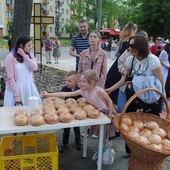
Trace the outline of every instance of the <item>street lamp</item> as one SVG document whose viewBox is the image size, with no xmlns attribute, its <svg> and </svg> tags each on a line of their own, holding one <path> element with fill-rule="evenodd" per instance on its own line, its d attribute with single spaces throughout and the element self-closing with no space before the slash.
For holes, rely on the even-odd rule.
<svg viewBox="0 0 170 170">
<path fill-rule="evenodd" d="M 101 18 L 102 4 L 102 0 L 98 0 L 98 26 L 97 30 L 99 33 L 101 26 Z"/>
</svg>

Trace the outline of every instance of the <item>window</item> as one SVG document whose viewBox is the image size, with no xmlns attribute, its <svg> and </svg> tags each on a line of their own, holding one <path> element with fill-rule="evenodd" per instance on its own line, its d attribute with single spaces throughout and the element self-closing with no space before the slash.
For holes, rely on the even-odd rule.
<svg viewBox="0 0 170 170">
<path fill-rule="evenodd" d="M 50 29 L 50 33 L 53 33 L 53 30 L 51 26 Z"/>
<path fill-rule="evenodd" d="M 62 14 L 64 14 L 64 9 L 62 7 Z"/>
<path fill-rule="evenodd" d="M 68 15 L 68 8 L 66 11 L 66 15 Z"/>
<path fill-rule="evenodd" d="M 42 32 L 46 32 L 46 27 L 44 25 L 42 28 Z"/>
<path fill-rule="evenodd" d="M 6 0 L 7 5 L 8 4 L 12 4 L 12 0 Z"/>
<path fill-rule="evenodd" d="M 66 19 L 66 24 L 68 24 L 68 19 Z"/>
<path fill-rule="evenodd" d="M 13 18 L 13 12 L 6 11 L 6 17 L 9 18 Z"/>
<path fill-rule="evenodd" d="M 62 30 L 62 33 L 64 33 L 64 28 L 60 29 Z"/>
<path fill-rule="evenodd" d="M 64 18 L 62 18 L 62 24 L 64 24 Z"/>
</svg>

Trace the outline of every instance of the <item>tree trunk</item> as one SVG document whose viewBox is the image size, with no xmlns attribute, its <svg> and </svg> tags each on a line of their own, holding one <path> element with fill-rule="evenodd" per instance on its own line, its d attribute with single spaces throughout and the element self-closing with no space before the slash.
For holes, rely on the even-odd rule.
<svg viewBox="0 0 170 170">
<path fill-rule="evenodd" d="M 30 35 L 30 28 L 31 18 L 32 10 L 33 0 L 15 0 L 14 9 L 13 25 L 12 34 L 12 45 L 11 43 L 12 47 L 13 47 L 17 39 L 20 35 L 25 34 Z"/>
</svg>

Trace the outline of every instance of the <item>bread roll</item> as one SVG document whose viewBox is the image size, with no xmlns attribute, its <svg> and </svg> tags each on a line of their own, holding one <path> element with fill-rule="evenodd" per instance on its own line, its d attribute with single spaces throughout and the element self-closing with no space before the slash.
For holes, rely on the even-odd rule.
<svg viewBox="0 0 170 170">
<path fill-rule="evenodd" d="M 35 115 L 39 115 L 44 116 L 44 114 L 42 110 L 40 109 L 35 109 L 37 110 L 33 110 L 30 115 L 32 116 Z"/>
<path fill-rule="evenodd" d="M 45 98 L 47 99 L 44 99 L 42 103 L 43 103 L 43 105 L 49 104 L 53 104 L 53 101 L 49 98 Z"/>
<path fill-rule="evenodd" d="M 56 104 L 65 104 L 65 101 L 63 99 L 57 98 L 54 100 L 55 105 Z"/>
<path fill-rule="evenodd" d="M 64 106 L 62 108 L 61 106 L 58 110 L 58 114 L 65 113 L 66 112 L 70 112 L 70 109 L 68 107 Z"/>
<path fill-rule="evenodd" d="M 83 107 L 88 104 L 86 101 L 81 101 L 83 102 L 79 102 L 79 106 Z"/>
<path fill-rule="evenodd" d="M 96 109 L 91 109 L 93 110 L 88 110 L 88 112 L 87 113 L 89 118 L 96 119 L 100 116 L 100 112 Z"/>
<path fill-rule="evenodd" d="M 81 109 L 83 108 L 78 105 L 72 105 L 72 107 L 70 109 L 70 113 L 73 114 L 75 114 L 73 113 L 77 110 L 83 110 Z"/>
<path fill-rule="evenodd" d="M 18 110 L 14 113 L 14 117 L 15 117 L 21 114 L 25 116 L 28 116 L 28 114 L 26 110 L 20 109 Z"/>
<path fill-rule="evenodd" d="M 64 103 L 58 104 L 54 103 L 55 109 L 57 110 L 61 107 L 66 107 L 68 106 Z"/>
<path fill-rule="evenodd" d="M 83 109 L 84 110 L 87 112 L 93 109 L 95 109 L 95 107 L 89 104 L 88 104 L 84 106 Z"/>
<path fill-rule="evenodd" d="M 20 126 L 24 126 L 28 124 L 28 117 L 24 115 L 20 114 L 14 117 L 14 121 L 15 125 Z"/>
<path fill-rule="evenodd" d="M 82 97 L 80 98 L 78 98 L 77 101 L 78 103 L 82 102 L 86 102 L 86 100 Z"/>
<path fill-rule="evenodd" d="M 83 119 L 87 118 L 87 112 L 84 110 L 76 110 L 74 113 L 74 115 L 75 119 L 80 120 L 85 120 Z"/>
<path fill-rule="evenodd" d="M 67 107 L 71 108 L 73 105 L 77 105 L 79 104 L 75 101 L 76 102 L 67 102 Z"/>
<path fill-rule="evenodd" d="M 4 156 L 14 156 L 15 154 L 15 153 L 14 149 L 8 149 L 4 152 Z"/>
<path fill-rule="evenodd" d="M 77 101 L 76 100 L 72 98 L 68 98 L 68 100 L 67 98 L 65 102 L 66 104 L 71 103 L 75 103 L 73 102 L 77 103 Z"/>
<path fill-rule="evenodd" d="M 47 113 L 49 114 L 45 114 L 44 117 L 45 122 L 49 124 L 54 124 L 58 122 L 59 120 L 59 118 L 57 114 L 53 113 Z"/>
<path fill-rule="evenodd" d="M 63 112 L 65 113 L 61 113 L 59 116 L 59 121 L 64 123 L 68 123 L 72 121 L 73 116 L 68 112 Z"/>
<path fill-rule="evenodd" d="M 55 106 L 52 104 L 46 104 L 45 106 L 44 104 L 42 108 L 43 112 L 47 110 L 46 109 L 48 110 L 49 108 L 52 109 L 50 108 L 55 109 Z"/>
<path fill-rule="evenodd" d="M 53 108 L 46 108 L 46 111 L 45 109 L 43 113 L 45 114 L 43 115 L 51 113 L 56 114 L 58 114 L 58 111 Z"/>
<path fill-rule="evenodd" d="M 31 116 L 30 120 L 30 124 L 33 126 L 39 126 L 43 124 L 44 124 L 44 117 L 40 115 L 35 115 Z"/>
</svg>

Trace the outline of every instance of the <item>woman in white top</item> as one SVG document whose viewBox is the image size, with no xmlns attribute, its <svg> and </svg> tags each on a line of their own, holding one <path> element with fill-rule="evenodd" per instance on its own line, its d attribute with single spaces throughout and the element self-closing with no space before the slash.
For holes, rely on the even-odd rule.
<svg viewBox="0 0 170 170">
<path fill-rule="evenodd" d="M 144 76 L 148 77 L 151 76 L 155 76 L 158 80 L 162 87 L 162 89 L 164 88 L 164 84 L 162 72 L 161 68 L 161 64 L 158 57 L 156 57 L 152 54 L 150 54 L 148 45 L 147 38 L 142 35 L 136 35 L 132 37 L 131 37 L 128 42 L 128 51 L 130 52 L 131 56 L 129 56 L 125 62 L 126 69 L 120 81 L 110 88 L 106 90 L 109 93 L 127 83 L 133 83 L 130 81 L 126 81 L 126 77 L 131 73 L 134 77 L 134 79 L 136 75 L 139 79 L 141 77 L 139 76 Z M 151 113 L 157 115 L 161 112 L 161 105 L 162 103 L 161 98 L 156 102 L 152 104 L 149 104 L 144 102 L 140 99 L 139 98 L 135 101 L 131 102 L 131 103 L 126 111 L 127 112 L 134 112 L 138 110 L 136 109 L 143 109 L 143 112 L 147 113 Z M 126 154 L 122 155 L 126 158 L 129 157 L 131 152 L 128 146 L 126 145 L 125 150 L 126 148 Z M 144 82 L 140 83 L 143 84 L 143 83 Z"/>
<path fill-rule="evenodd" d="M 126 69 L 122 78 L 120 81 L 110 88 L 106 90 L 109 93 L 127 83 L 129 83 L 130 82 L 126 82 L 126 78 L 130 73 L 131 68 L 132 70 L 131 75 L 136 76 L 155 76 L 158 80 L 160 83 L 162 87 L 163 90 L 164 88 L 164 83 L 163 76 L 161 68 L 161 64 L 159 58 L 154 56 L 153 54 L 150 54 L 147 40 L 144 36 L 140 35 L 135 35 L 129 39 L 128 45 L 128 49 L 131 55 L 131 56 L 128 57 L 125 63 Z M 155 113 L 153 114 L 159 115 L 161 107 L 158 108 L 160 109 L 155 109 L 155 106 L 152 107 L 154 108 L 150 110 L 150 113 Z M 133 109 L 138 109 L 136 105 Z M 146 105 L 144 106 L 148 107 L 148 106 L 147 102 Z"/>
<path fill-rule="evenodd" d="M 161 66 L 164 79 L 164 84 L 165 84 L 167 79 L 168 73 L 170 66 L 170 60 L 169 62 L 170 58 L 170 43 L 167 43 L 164 47 L 164 48 L 161 52 L 159 56 L 160 61 L 162 66 Z"/>
</svg>

